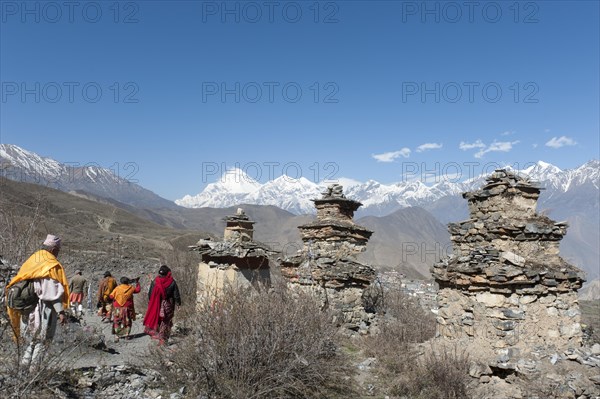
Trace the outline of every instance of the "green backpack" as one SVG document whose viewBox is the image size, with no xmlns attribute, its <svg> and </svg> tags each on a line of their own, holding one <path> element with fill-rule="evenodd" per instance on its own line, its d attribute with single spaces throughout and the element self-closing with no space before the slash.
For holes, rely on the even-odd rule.
<svg viewBox="0 0 600 399">
<path fill-rule="evenodd" d="M 33 280 L 22 280 L 9 287 L 7 291 L 7 306 L 10 308 L 23 311 L 32 309 L 38 304 L 38 297 L 34 289 L 34 285 Z"/>
</svg>

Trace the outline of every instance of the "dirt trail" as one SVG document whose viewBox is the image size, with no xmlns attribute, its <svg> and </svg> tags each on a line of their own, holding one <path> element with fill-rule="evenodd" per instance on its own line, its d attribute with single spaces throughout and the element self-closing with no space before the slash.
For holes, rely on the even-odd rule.
<svg viewBox="0 0 600 399">
<path fill-rule="evenodd" d="M 93 347 L 86 345 L 75 351 L 71 355 L 71 367 L 76 368 L 122 365 L 142 365 L 149 348 L 158 343 L 147 335 L 143 333 L 142 316 L 133 322 L 130 340 L 120 339 L 119 342 L 114 342 L 114 337 L 111 332 L 111 324 L 101 322 L 101 318 L 93 312 L 87 311 L 79 323 L 72 321 L 63 327 L 59 327 L 54 341 L 59 344 L 67 340 L 69 335 L 84 333 L 88 337 L 94 337 L 91 343 L 99 343 L 103 341 L 104 345 L 100 344 Z M 94 336 L 94 332 L 99 335 Z"/>
</svg>

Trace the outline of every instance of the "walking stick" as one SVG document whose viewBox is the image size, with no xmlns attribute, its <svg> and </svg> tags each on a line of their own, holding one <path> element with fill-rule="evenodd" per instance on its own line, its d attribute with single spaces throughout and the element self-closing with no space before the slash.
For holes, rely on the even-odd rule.
<svg viewBox="0 0 600 399">
<path fill-rule="evenodd" d="M 92 310 L 92 303 L 91 288 L 91 284 L 88 285 L 87 302 L 89 312 L 93 311 Z"/>
</svg>

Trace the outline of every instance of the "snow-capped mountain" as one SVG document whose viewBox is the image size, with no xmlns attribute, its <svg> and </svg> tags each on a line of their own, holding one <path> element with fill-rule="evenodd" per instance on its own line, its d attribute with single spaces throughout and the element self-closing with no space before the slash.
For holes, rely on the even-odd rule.
<svg viewBox="0 0 600 399">
<path fill-rule="evenodd" d="M 257 190 L 247 196 L 247 202 L 252 203 L 260 203 L 277 206 L 295 214 L 305 214 L 314 209 L 314 205 L 311 200 L 320 197 L 324 187 L 316 184 L 303 177 L 297 179 L 293 179 L 285 175 L 283 175 L 275 179 L 264 184 Z"/>
<path fill-rule="evenodd" d="M 212 207 L 219 208 L 233 206 L 243 203 L 265 205 L 274 205 L 296 214 L 302 214 L 311 213 L 314 208 L 311 199 L 319 197 L 324 188 L 304 178 L 294 179 L 284 175 L 262 184 L 253 179 L 242 170 L 234 168 L 226 171 L 220 179 L 216 182 L 208 184 L 202 192 L 194 196 L 187 195 L 174 202 L 178 205 L 190 208 Z"/>
<path fill-rule="evenodd" d="M 246 203 L 246 197 L 255 192 L 261 188 L 261 184 L 239 169 L 232 169 L 225 172 L 218 181 L 208 184 L 202 192 L 195 196 L 187 195 L 174 202 L 178 205 L 190 208 L 207 207 L 220 208 L 232 206 L 242 203 Z"/>
<path fill-rule="evenodd" d="M 326 184 L 317 184 L 304 178 L 294 179 L 285 175 L 261 185 L 239 169 L 231 169 L 217 182 L 209 184 L 201 193 L 195 196 L 187 196 L 175 202 L 179 205 L 190 208 L 211 207 L 227 207 L 242 203 L 261 205 L 273 205 L 297 214 L 314 213 L 314 207 L 311 200 L 320 197 L 320 193 L 324 190 Z M 444 179 L 428 185 L 419 180 L 404 181 L 392 184 L 385 184 L 372 180 L 362 183 L 355 184 L 345 188 L 346 196 L 364 203 L 359 214 L 382 216 L 399 209 L 414 206 L 426 206 L 444 197 L 457 195 L 465 191 L 476 189 L 482 185 L 486 176 L 482 175 L 462 182 L 456 182 Z M 553 165 L 542 161 L 518 172 L 540 183 L 546 190 L 545 196 L 550 197 L 582 185 L 590 184 L 597 189 L 600 181 L 599 161 L 593 160 L 576 169 L 564 171 Z"/>
<path fill-rule="evenodd" d="M 45 157 L 11 144 L 0 144 L 0 176 L 13 180 L 24 182 L 39 184 L 63 191 L 84 191 L 101 197 L 115 200 L 130 205 L 141 207 L 157 208 L 164 207 L 171 208 L 176 207 L 172 202 L 164 199 L 144 188 L 116 174 L 111 170 L 92 164 L 82 166 L 65 164 L 50 158 Z"/>
</svg>

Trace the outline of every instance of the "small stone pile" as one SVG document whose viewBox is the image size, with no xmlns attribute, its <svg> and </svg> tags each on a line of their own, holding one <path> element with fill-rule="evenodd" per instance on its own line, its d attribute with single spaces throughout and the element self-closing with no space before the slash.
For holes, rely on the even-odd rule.
<svg viewBox="0 0 600 399">
<path fill-rule="evenodd" d="M 317 211 L 317 220 L 299 227 L 304 246 L 297 255 L 281 260 L 281 271 L 289 286 L 313 291 L 321 298 L 324 307 L 334 310 L 338 315 L 340 324 L 351 330 L 365 332 L 374 316 L 364 310 L 364 292 L 376 278 L 374 269 L 357 261 L 356 256 L 365 250 L 372 232 L 361 226 L 356 225 L 353 220 L 354 213 L 362 204 L 351 199 L 346 198 L 341 185 L 334 184 L 329 186 L 322 198 L 313 200 Z"/>
<path fill-rule="evenodd" d="M 584 280 L 583 272 L 559 257 L 559 242 L 566 233 L 566 222 L 556 223 L 547 217 L 536 213 L 536 207 L 541 188 L 523 177 L 505 170 L 496 170 L 481 189 L 462 194 L 469 201 L 470 220 L 448 225 L 454 250 L 453 254 L 433 266 L 432 274 L 439 285 L 437 323 L 437 340 L 463 344 L 478 365 L 472 368 L 471 375 L 487 383 L 494 377 L 504 379 L 510 375 L 531 375 L 560 360 L 577 360 L 575 353 L 581 354 L 579 363 L 600 367 L 600 363 L 590 351 L 581 351 L 582 333 L 577 293 Z M 554 363 L 549 362 L 554 355 Z"/>
</svg>

